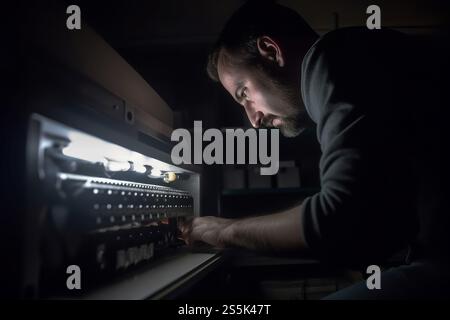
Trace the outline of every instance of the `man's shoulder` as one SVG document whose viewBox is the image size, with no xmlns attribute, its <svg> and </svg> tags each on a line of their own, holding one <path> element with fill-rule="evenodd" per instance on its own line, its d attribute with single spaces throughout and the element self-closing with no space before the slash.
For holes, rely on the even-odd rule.
<svg viewBox="0 0 450 320">
<path fill-rule="evenodd" d="M 398 57 L 402 55 L 402 51 L 405 50 L 408 37 L 400 32 L 387 28 L 376 30 L 370 30 L 364 27 L 350 27 L 334 30 L 329 32 L 320 37 L 311 47 L 304 57 L 302 64 L 302 77 L 306 77 L 315 70 L 319 70 L 322 72 L 333 72 L 333 70 L 345 73 L 353 69 L 360 69 L 374 61 L 385 63 L 389 61 L 395 61 Z"/>
<path fill-rule="evenodd" d="M 386 46 L 393 44 L 397 41 L 402 39 L 406 39 L 406 35 L 392 29 L 386 28 L 371 30 L 365 27 L 347 27 L 334 30 L 326 33 L 320 37 L 312 47 L 317 50 L 338 50 L 336 49 L 344 50 L 350 48 L 354 49 L 357 48 L 365 48 L 365 45 L 371 44 L 374 45 L 383 44 Z"/>
<path fill-rule="evenodd" d="M 324 103 L 323 99 L 333 90 L 342 99 L 354 99 L 365 92 L 374 84 L 381 92 L 384 87 L 384 80 L 392 77 L 394 72 L 398 67 L 400 59 L 404 59 L 401 39 L 406 39 L 403 34 L 389 29 L 371 30 L 360 27 L 352 27 L 335 30 L 327 33 L 315 42 L 303 58 L 301 77 L 301 92 L 303 100 L 313 119 L 317 122 L 320 117 L 317 113 Z"/>
<path fill-rule="evenodd" d="M 323 57 L 322 62 L 330 63 L 334 61 L 341 65 L 346 62 L 355 62 L 356 60 L 367 61 L 363 56 L 374 55 L 378 55 L 378 51 L 391 54 L 400 50 L 403 44 L 409 39 L 405 34 L 391 29 L 386 28 L 377 30 L 370 30 L 364 27 L 349 27 L 335 30 L 328 32 L 320 37 L 311 47 L 303 59 L 302 69 L 305 70 L 308 65 L 317 61 L 319 57 Z"/>
</svg>

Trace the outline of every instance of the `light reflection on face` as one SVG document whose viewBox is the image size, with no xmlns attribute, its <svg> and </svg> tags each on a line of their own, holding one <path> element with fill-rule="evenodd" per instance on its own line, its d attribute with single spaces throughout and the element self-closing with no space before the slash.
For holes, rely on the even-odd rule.
<svg viewBox="0 0 450 320">
<path fill-rule="evenodd" d="M 307 114 L 301 102 L 300 94 L 300 90 L 297 86 L 296 81 L 292 81 L 284 74 L 282 69 L 276 65 L 270 64 L 262 65 L 258 67 L 254 66 L 234 66 L 226 60 L 228 58 L 223 59 L 222 53 L 219 57 L 218 72 L 220 81 L 224 87 L 234 99 L 238 103 L 243 107 L 252 125 L 256 128 L 278 128 L 283 135 L 287 137 L 294 137 L 303 131 L 305 125 Z"/>
</svg>

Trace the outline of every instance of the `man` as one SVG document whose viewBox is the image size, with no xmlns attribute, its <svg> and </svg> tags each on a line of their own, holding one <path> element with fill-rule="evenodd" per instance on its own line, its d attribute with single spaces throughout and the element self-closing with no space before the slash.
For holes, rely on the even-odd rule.
<svg viewBox="0 0 450 320">
<path fill-rule="evenodd" d="M 282 6 L 265 2 L 249 2 L 238 10 L 229 20 L 209 58 L 208 71 L 211 78 L 219 82 L 243 108 L 253 126 L 278 128 L 283 135 L 294 138 L 313 120 L 322 152 L 320 164 L 321 191 L 305 200 L 298 206 L 276 214 L 234 220 L 208 216 L 196 218 L 182 228 L 183 236 L 188 245 L 200 240 L 218 247 L 235 246 L 258 250 L 279 251 L 289 250 L 306 251 L 326 260 L 358 266 L 382 263 L 394 253 L 406 247 L 414 247 L 415 258 L 427 258 L 426 262 L 395 269 L 384 274 L 382 280 L 382 290 L 369 291 L 362 283 L 339 294 L 336 298 L 401 298 L 443 294 L 435 286 L 433 275 L 441 275 L 448 241 L 438 237 L 440 243 L 445 242 L 441 251 L 425 237 L 421 240 L 419 233 L 424 234 L 421 210 L 431 215 L 429 199 L 419 199 L 424 176 L 437 176 L 431 167 L 436 166 L 439 158 L 419 129 L 433 113 L 435 102 L 422 92 L 432 92 L 433 74 L 420 83 L 416 80 L 424 76 L 424 70 L 414 64 L 418 52 L 407 37 L 393 31 L 352 28 L 333 31 L 320 38 L 295 11 Z M 436 190 L 438 181 L 430 179 L 428 186 Z M 417 109 L 427 99 L 428 111 Z M 427 245 L 436 251 L 430 250 L 423 254 Z M 428 158 L 420 157 L 426 149 Z"/>
</svg>

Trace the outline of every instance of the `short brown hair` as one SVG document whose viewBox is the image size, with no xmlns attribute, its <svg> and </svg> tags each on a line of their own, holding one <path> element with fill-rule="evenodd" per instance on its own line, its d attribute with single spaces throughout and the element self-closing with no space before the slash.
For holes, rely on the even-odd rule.
<svg viewBox="0 0 450 320">
<path fill-rule="evenodd" d="M 226 24 L 208 57 L 207 70 L 209 77 L 215 81 L 219 81 L 218 71 L 217 70 L 219 58 L 226 50 L 227 56 L 231 56 L 240 63 L 244 63 L 249 65 L 256 64 L 260 57 L 257 45 L 257 39 L 262 36 L 270 36 L 275 38 L 279 41 L 286 41 L 289 39 L 300 39 L 305 36 L 317 35 L 297 12 L 289 8 L 282 6 L 271 1 L 260 1 L 249 0 L 233 14 Z"/>
</svg>

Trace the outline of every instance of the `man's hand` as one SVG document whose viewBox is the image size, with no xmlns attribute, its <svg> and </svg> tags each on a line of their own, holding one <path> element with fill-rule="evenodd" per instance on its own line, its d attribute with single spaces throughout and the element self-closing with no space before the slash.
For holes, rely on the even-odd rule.
<svg viewBox="0 0 450 320">
<path fill-rule="evenodd" d="M 216 247 L 222 248 L 226 246 L 231 236 L 231 226 L 234 220 L 210 216 L 203 217 L 196 217 L 183 223 L 180 228 L 183 240 L 189 245 L 192 245 L 196 242 L 201 241 Z"/>
</svg>

